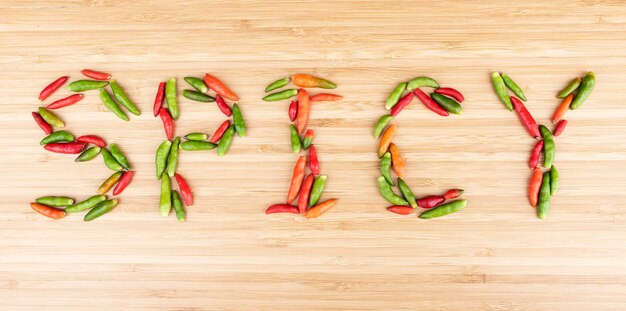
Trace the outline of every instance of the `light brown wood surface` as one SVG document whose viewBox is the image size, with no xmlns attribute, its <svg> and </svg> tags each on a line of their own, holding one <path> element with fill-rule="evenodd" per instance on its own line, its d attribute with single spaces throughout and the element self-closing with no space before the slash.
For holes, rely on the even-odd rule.
<svg viewBox="0 0 626 311">
<path fill-rule="evenodd" d="M 504 1 L 387 1 L 212 1 L 155 1 L 0 1 L 0 173 L 0 310 L 339 310 L 626 310 L 626 107 L 626 6 L 623 1 L 525 1 L 517 4 Z M 56 222 L 34 214 L 27 203 L 42 195 L 69 195 L 81 200 L 91 194 L 110 173 L 100 161 L 73 163 L 74 157 L 48 153 L 38 144 L 43 135 L 29 114 L 42 104 L 36 98 L 42 87 L 64 73 L 77 80 L 83 67 L 112 72 L 144 113 L 126 124 L 104 108 L 93 91 L 77 105 L 58 111 L 73 134 L 99 134 L 122 147 L 137 171 L 134 182 L 120 197 L 121 205 L 110 214 L 86 224 L 78 214 Z M 214 152 L 181 154 L 180 168 L 195 192 L 196 204 L 189 208 L 186 224 L 158 215 L 159 182 L 154 177 L 154 151 L 164 136 L 160 120 L 152 117 L 151 108 L 158 83 L 170 77 L 199 76 L 206 72 L 214 73 L 240 94 L 249 137 L 236 139 L 229 155 L 219 159 Z M 375 185 L 379 172 L 372 126 L 384 112 L 384 99 L 396 84 L 418 75 L 428 75 L 465 93 L 464 115 L 440 118 L 415 102 L 394 121 L 400 127 L 396 141 L 407 163 L 407 181 L 418 195 L 435 194 L 452 187 L 464 187 L 470 205 L 460 213 L 430 221 L 388 213 Z M 308 221 L 293 215 L 264 215 L 266 206 L 284 201 L 296 156 L 290 150 L 286 102 L 261 102 L 265 85 L 274 80 L 299 71 L 316 74 L 336 82 L 344 101 L 313 104 L 310 127 L 314 129 L 322 170 L 329 177 L 324 198 L 340 198 L 335 209 L 318 219 Z M 554 94 L 572 79 L 592 69 L 598 77 L 596 89 L 581 109 L 566 114 L 570 124 L 557 142 L 556 164 L 561 174 L 561 186 L 546 220 L 539 221 L 527 201 L 528 155 L 533 143 L 514 114 L 505 110 L 492 90 L 488 74 L 496 70 L 507 72 L 525 89 L 529 109 L 540 123 L 546 123 L 559 102 Z M 179 136 L 192 131 L 212 132 L 224 118 L 214 106 L 191 102 L 181 97 L 181 116 L 176 129 Z"/>
</svg>

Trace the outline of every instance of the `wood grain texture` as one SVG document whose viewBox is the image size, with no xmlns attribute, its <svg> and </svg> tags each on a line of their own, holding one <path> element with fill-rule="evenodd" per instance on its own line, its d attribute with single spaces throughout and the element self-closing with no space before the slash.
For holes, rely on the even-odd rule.
<svg viewBox="0 0 626 311">
<path fill-rule="evenodd" d="M 500 1 L 391 1 L 184 1 L 8 1 L 0 2 L 0 108 L 0 172 L 0 298 L 3 310 L 303 310 L 626 310 L 626 177 L 626 107 L 621 103 L 626 96 L 626 8 L 623 1 L 525 1 L 517 5 Z M 41 195 L 65 194 L 80 198 L 90 196 L 109 173 L 100 161 L 76 164 L 72 157 L 47 153 L 37 144 L 42 136 L 29 114 L 39 105 L 37 94 L 45 84 L 64 73 L 76 80 L 84 67 L 111 72 L 145 113 L 126 124 L 107 111 L 92 92 L 79 104 L 59 112 L 73 133 L 98 134 L 123 147 L 137 171 L 134 182 L 121 197 L 121 204 L 112 214 L 87 224 L 78 215 L 54 222 L 34 214 L 27 203 Z M 202 75 L 206 71 L 220 77 L 239 94 L 249 128 L 248 138 L 236 139 L 229 155 L 218 159 L 214 153 L 182 154 L 180 168 L 197 195 L 186 224 L 158 216 L 159 182 L 154 179 L 153 153 L 164 135 L 160 122 L 149 113 L 158 83 L 171 76 Z M 378 163 L 372 125 L 382 113 L 385 98 L 397 83 L 423 73 L 465 93 L 464 115 L 442 119 L 415 103 L 396 119 L 399 129 L 396 141 L 407 163 L 407 181 L 419 195 L 437 193 L 452 187 L 463 187 L 470 206 L 460 213 L 430 222 L 385 212 L 386 202 L 377 194 Z M 329 176 L 324 198 L 339 197 L 339 206 L 319 219 L 308 221 L 293 216 L 263 215 L 264 207 L 284 200 L 296 155 L 290 153 L 287 104 L 261 102 L 266 83 L 295 72 L 313 73 L 333 80 L 346 99 L 337 103 L 315 103 L 310 118 L 323 172 Z M 558 102 L 553 95 L 574 77 L 593 69 L 599 79 L 595 91 L 581 109 L 567 114 L 569 126 L 557 141 L 556 163 L 563 179 L 547 221 L 538 221 L 526 200 L 527 157 L 533 143 L 514 115 L 503 108 L 490 87 L 489 72 L 504 70 L 523 87 L 529 99 L 527 106 L 541 123 L 547 122 Z M 176 132 L 211 131 L 223 120 L 217 108 L 181 99 L 181 115 Z"/>
</svg>

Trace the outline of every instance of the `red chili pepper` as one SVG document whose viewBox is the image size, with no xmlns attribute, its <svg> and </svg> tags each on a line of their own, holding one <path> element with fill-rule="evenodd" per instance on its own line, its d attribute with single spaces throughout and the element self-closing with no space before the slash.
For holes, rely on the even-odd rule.
<svg viewBox="0 0 626 311">
<path fill-rule="evenodd" d="M 45 121 L 37 112 L 32 112 L 32 115 L 34 119 L 37 124 L 44 132 L 47 135 L 51 134 L 53 131 L 53 130 L 52 126 Z"/>
<path fill-rule="evenodd" d="M 109 80 L 111 77 L 111 75 L 107 73 L 97 71 L 86 69 L 85 69 L 80 72 L 85 76 L 91 78 L 95 80 Z"/>
<path fill-rule="evenodd" d="M 442 116 L 448 116 L 449 114 L 450 113 L 438 104 L 430 97 L 424 93 L 421 89 L 417 88 L 413 92 L 418 99 L 429 109 L 434 112 Z"/>
<path fill-rule="evenodd" d="M 558 121 L 558 122 L 556 125 L 554 130 L 553 131 L 553 136 L 557 137 L 561 135 L 566 126 L 568 121 L 563 119 L 563 120 Z"/>
<path fill-rule="evenodd" d="M 291 183 L 288 192 L 287 204 L 291 204 L 294 201 L 300 190 L 304 177 L 306 165 L 306 156 L 300 156 L 296 163 L 294 167 L 293 172 Z"/>
<path fill-rule="evenodd" d="M 31 203 L 30 204 L 32 209 L 38 213 L 44 216 L 54 219 L 61 219 L 65 217 L 66 215 L 65 211 L 58 209 L 45 205 L 33 202 Z"/>
<path fill-rule="evenodd" d="M 311 171 L 314 175 L 318 175 L 320 174 L 320 170 L 319 163 L 316 151 L 314 144 L 311 144 L 308 151 L 309 153 L 309 166 Z"/>
<path fill-rule="evenodd" d="M 299 207 L 288 204 L 276 204 L 267 208 L 265 212 L 266 214 L 281 213 L 287 213 L 298 214 L 300 213 L 298 208 Z"/>
<path fill-rule="evenodd" d="M 67 81 L 69 77 L 67 76 L 62 76 L 54 81 L 48 85 L 41 91 L 39 96 L 39 100 L 43 101 L 53 93 L 59 88 Z"/>
<path fill-rule="evenodd" d="M 230 121 L 228 120 L 226 120 L 218 127 L 212 137 L 209 141 L 213 143 L 217 143 L 221 138 L 226 130 L 230 127 Z"/>
<path fill-rule="evenodd" d="M 224 100 L 219 94 L 217 94 L 215 100 L 216 103 L 218 107 L 226 116 L 230 116 L 232 115 L 232 111 L 231 109 Z"/>
<path fill-rule="evenodd" d="M 392 107 L 390 114 L 394 117 L 398 115 L 400 111 L 401 111 L 412 102 L 414 95 L 412 92 L 409 92 L 399 100 L 397 104 Z"/>
<path fill-rule="evenodd" d="M 84 94 L 74 94 L 59 100 L 55 101 L 47 106 L 48 109 L 57 109 L 75 104 L 76 103 L 84 98 Z"/>
<path fill-rule="evenodd" d="M 168 139 L 169 140 L 171 140 L 173 136 L 174 130 L 174 123 L 172 118 L 167 108 L 161 108 L 159 114 L 162 120 L 165 132 Z"/>
<path fill-rule="evenodd" d="M 130 184 L 134 175 L 134 171 L 127 171 L 123 173 L 113 191 L 113 195 L 117 195 L 123 192 L 126 187 Z"/>
<path fill-rule="evenodd" d="M 190 187 L 182 176 L 178 174 L 175 174 L 175 178 L 177 182 L 179 189 L 185 203 L 185 205 L 190 206 L 193 204 L 193 194 Z"/>
<path fill-rule="evenodd" d="M 84 136 L 80 136 L 75 139 L 76 142 L 87 143 L 95 145 L 101 147 L 105 147 L 106 143 L 104 139 L 98 136 L 94 135 L 82 135 Z"/>
<path fill-rule="evenodd" d="M 418 199 L 417 202 L 418 206 L 419 206 L 423 208 L 432 208 L 437 206 L 445 201 L 445 197 L 440 195 L 431 195 Z"/>
<path fill-rule="evenodd" d="M 308 94 L 306 90 L 302 88 L 300 88 L 297 93 L 298 103 L 297 126 L 297 133 L 302 134 L 308 122 L 310 109 L 310 99 Z"/>
<path fill-rule="evenodd" d="M 529 168 L 532 169 L 536 168 L 538 164 L 540 156 L 542 150 L 544 145 L 544 142 L 545 141 L 541 140 L 536 143 L 531 152 L 531 155 L 529 159 Z"/>
<path fill-rule="evenodd" d="M 438 88 L 433 92 L 451 97 L 457 101 L 457 102 L 461 103 L 464 101 L 464 97 L 460 92 L 455 89 L 451 88 Z"/>
<path fill-rule="evenodd" d="M 462 189 L 450 189 L 443 195 L 446 200 L 449 200 L 454 199 L 458 197 L 464 193 L 464 190 Z"/>
<path fill-rule="evenodd" d="M 289 106 L 288 112 L 290 120 L 291 121 L 293 122 L 297 117 L 298 109 L 298 102 L 296 101 L 291 101 L 290 105 Z"/>
<path fill-rule="evenodd" d="M 81 153 L 87 144 L 86 143 L 74 142 L 70 142 L 66 143 L 52 143 L 45 145 L 44 144 L 44 149 L 48 150 L 49 151 L 57 153 L 72 154 L 77 154 Z"/>
<path fill-rule="evenodd" d="M 233 101 L 239 101 L 239 97 L 232 91 L 221 81 L 215 77 L 209 74 L 206 74 L 204 80 L 205 84 L 211 89 L 223 97 Z"/>
<path fill-rule="evenodd" d="M 529 199 L 531 206 L 535 207 L 537 205 L 539 192 L 543 179 L 543 174 L 541 169 L 537 167 L 534 169 L 530 179 L 528 191 Z"/>
<path fill-rule="evenodd" d="M 327 93 L 319 93 L 321 94 L 317 94 L 310 97 L 310 101 L 312 102 L 331 101 L 337 101 L 343 99 L 343 96 L 335 94 Z"/>
<path fill-rule="evenodd" d="M 413 213 L 414 212 L 414 208 L 410 206 L 406 206 L 394 205 L 395 206 L 390 206 L 386 209 L 389 211 L 397 214 L 404 215 L 408 215 Z"/>
<path fill-rule="evenodd" d="M 158 88 L 155 99 L 153 109 L 154 116 L 157 117 L 159 114 L 160 110 L 162 107 L 164 97 L 164 93 L 166 84 L 165 82 L 161 82 L 158 87 Z"/>
<path fill-rule="evenodd" d="M 535 138 L 540 138 L 541 136 L 537 122 L 535 120 L 530 113 L 526 108 L 522 102 L 514 96 L 511 96 L 511 101 L 514 108 L 517 113 L 520 120 L 523 125 L 531 136 Z"/>
<path fill-rule="evenodd" d="M 305 179 L 303 184 L 300 190 L 298 200 L 298 205 L 299 213 L 303 214 L 304 213 L 305 213 L 308 207 L 308 203 L 312 186 L 315 178 L 313 174 L 309 174 Z"/>
</svg>

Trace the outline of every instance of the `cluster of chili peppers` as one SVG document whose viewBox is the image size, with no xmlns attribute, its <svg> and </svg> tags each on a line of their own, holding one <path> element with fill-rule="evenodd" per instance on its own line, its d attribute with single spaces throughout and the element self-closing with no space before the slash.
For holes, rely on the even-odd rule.
<svg viewBox="0 0 626 311">
<path fill-rule="evenodd" d="M 392 120 L 416 97 L 430 110 L 442 116 L 447 116 L 451 113 L 456 114 L 462 114 L 462 108 L 460 104 L 464 101 L 463 95 L 458 91 L 452 88 L 441 88 L 438 82 L 429 77 L 419 76 L 407 82 L 402 82 L 391 92 L 386 101 L 385 108 L 391 112 L 380 117 L 374 127 L 374 138 L 379 139 L 378 156 L 380 160 L 381 174 L 377 181 L 381 195 L 392 205 L 386 209 L 394 213 L 404 215 L 412 214 L 418 206 L 429 210 L 421 213 L 418 218 L 427 219 L 444 216 L 464 209 L 468 203 L 464 199 L 445 202 L 458 198 L 464 191 L 460 189 L 451 189 L 443 195 L 430 195 L 417 199 L 409 186 L 403 179 L 405 175 L 405 163 L 401 156 L 399 149 L 392 141 L 397 131 L 397 125 L 389 125 Z M 392 167 L 397 177 L 397 183 L 402 196 L 396 194 L 391 187 L 396 185 L 391 176 Z M 429 96 L 420 89 L 424 87 L 435 89 Z"/>
<path fill-rule="evenodd" d="M 557 191 L 559 184 L 559 173 L 553 164 L 555 157 L 556 148 L 554 138 L 560 136 L 568 122 L 562 117 L 569 109 L 573 110 L 579 108 L 589 96 L 595 85 L 595 76 L 593 72 L 589 72 L 582 78 L 576 78 L 558 94 L 556 98 L 563 99 L 550 120 L 555 124 L 554 128 L 551 132 L 545 125 L 538 125 L 533 117 L 523 104 L 526 98 L 521 88 L 507 75 L 503 73 L 493 72 L 491 78 L 496 94 L 509 111 L 515 110 L 522 124 L 530 135 L 538 140 L 532 149 L 528 164 L 532 172 L 528 189 L 529 201 L 532 207 L 536 207 L 538 218 L 543 219 L 547 217 L 551 198 Z M 543 171 L 538 165 L 542 152 L 544 157 L 543 166 L 547 171 Z M 511 90 L 516 96 L 509 96 L 507 89 Z"/>
<path fill-rule="evenodd" d="M 181 141 L 179 136 L 174 137 L 174 122 L 179 116 L 179 107 L 177 99 L 177 92 L 176 78 L 171 78 L 166 82 L 160 82 L 153 106 L 153 112 L 155 117 L 159 116 L 162 121 L 167 139 L 161 143 L 157 149 L 155 158 L 157 179 L 161 180 L 160 203 L 160 212 L 162 216 L 168 217 L 173 206 L 178 220 L 183 223 L 186 219 L 185 206 L 191 206 L 193 202 L 193 195 L 191 189 L 184 178 L 176 172 L 178 162 L 179 150 L 192 151 L 200 151 L 217 149 L 217 156 L 224 156 L 231 147 L 235 134 L 241 137 L 246 137 L 246 126 L 241 110 L 236 102 L 230 107 L 225 100 L 239 101 L 239 97 L 217 78 L 209 74 L 205 74 L 204 80 L 193 76 L 183 78 L 194 90 L 188 89 L 182 91 L 183 97 L 200 102 L 215 102 L 222 113 L 228 117 L 232 117 L 232 125 L 230 119 L 225 120 L 217 129 L 211 138 L 205 133 L 190 133 L 184 136 L 185 141 Z M 172 189 L 171 178 L 175 178 L 180 192 Z M 216 92 L 214 96 L 206 94 L 210 91 Z"/>
<path fill-rule="evenodd" d="M 90 210 L 84 217 L 84 221 L 91 221 L 111 211 L 118 203 L 118 199 L 108 199 L 106 195 L 112 188 L 114 196 L 122 193 L 133 179 L 134 173 L 127 158 L 116 144 L 107 145 L 104 139 L 95 135 L 87 135 L 76 137 L 66 130 L 60 130 L 54 131 L 53 127 L 62 128 L 66 125 L 52 110 L 63 108 L 75 104 L 83 98 L 84 94 L 78 93 L 55 101 L 44 107 L 40 107 L 38 112 L 31 112 L 34 120 L 47 136 L 39 142 L 46 150 L 57 153 L 70 154 L 79 154 L 74 162 L 83 162 L 92 160 L 101 154 L 107 168 L 115 171 L 110 177 L 106 179 L 98 189 L 96 194 L 79 203 L 71 198 L 63 196 L 43 196 L 31 203 L 31 209 L 47 217 L 54 219 L 64 218 L 68 214 Z M 116 99 L 125 107 L 134 114 L 139 115 L 139 111 L 124 92 L 116 81 L 111 79 L 111 74 L 85 69 L 82 74 L 95 80 L 80 80 L 72 82 L 68 87 L 69 91 L 78 92 L 100 89 L 100 96 L 106 106 L 113 111 L 113 107 L 117 107 L 116 114 L 126 116 L 103 88 L 107 85 L 111 87 Z M 66 75 L 57 79 L 44 88 L 39 95 L 39 100 L 44 101 L 69 80 Z"/>
<path fill-rule="evenodd" d="M 283 204 L 275 204 L 268 207 L 265 212 L 266 214 L 281 213 L 303 214 L 307 218 L 317 218 L 331 209 L 336 205 L 338 199 L 331 199 L 318 203 L 324 190 L 327 175 L 320 175 L 320 167 L 315 145 L 313 144 L 314 130 L 306 128 L 309 118 L 311 103 L 323 101 L 338 101 L 344 96 L 328 93 L 322 93 L 310 96 L 305 88 L 313 88 L 332 89 L 336 88 L 336 83 L 308 74 L 294 74 L 294 75 L 277 80 L 266 87 L 265 92 L 270 92 L 285 87 L 291 82 L 299 88 L 292 88 L 272 93 L 264 97 L 263 101 L 277 101 L 289 99 L 296 96 L 296 100 L 292 100 L 288 108 L 288 114 L 291 121 L 290 128 L 291 146 L 293 153 L 299 153 L 303 150 L 308 150 L 308 165 L 310 172 L 307 176 L 307 156 L 303 155 L 299 157 L 294 167 L 293 174 L 287 197 L 287 202 Z M 298 198 L 297 205 L 291 205 Z"/>
</svg>

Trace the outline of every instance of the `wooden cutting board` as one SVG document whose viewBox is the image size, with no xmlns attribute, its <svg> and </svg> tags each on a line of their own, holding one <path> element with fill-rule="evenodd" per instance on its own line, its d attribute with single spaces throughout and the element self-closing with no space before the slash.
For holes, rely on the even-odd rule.
<svg viewBox="0 0 626 311">
<path fill-rule="evenodd" d="M 1 136 L 0 177 L 0 300 L 4 310 L 339 310 L 626 310 L 626 142 L 626 39 L 626 7 L 622 1 L 525 1 L 517 5 L 501 1 L 376 2 L 370 1 L 184 1 L 4 1 L 0 7 Z M 35 214 L 27 203 L 42 195 L 68 195 L 80 199 L 89 196 L 110 173 L 99 160 L 74 164 L 73 157 L 48 153 L 37 144 L 43 135 L 29 114 L 42 104 L 36 98 L 42 87 L 62 74 L 78 80 L 83 67 L 112 72 L 144 113 L 126 124 L 104 108 L 93 91 L 81 103 L 58 112 L 73 134 L 99 134 L 124 149 L 137 172 L 133 183 L 120 197 L 120 207 L 94 222 L 84 223 L 80 214 L 55 222 Z M 164 136 L 161 121 L 152 117 L 151 108 L 158 83 L 170 77 L 201 76 L 207 71 L 221 78 L 241 96 L 240 104 L 248 123 L 248 138 L 236 138 L 230 153 L 219 159 L 214 152 L 181 154 L 180 169 L 195 192 L 196 202 L 188 211 L 188 222 L 180 224 L 174 217 L 162 218 L 158 212 L 159 183 L 154 176 L 154 151 Z M 407 163 L 407 181 L 420 197 L 460 186 L 470 204 L 461 213 L 430 221 L 388 213 L 375 185 L 379 172 L 372 126 L 384 112 L 384 99 L 398 82 L 425 74 L 466 94 L 463 115 L 441 118 L 414 102 L 394 122 L 400 127 L 395 140 Z M 312 105 L 311 122 L 323 173 L 329 176 L 324 198 L 340 198 L 336 208 L 319 219 L 306 221 L 297 215 L 264 215 L 267 205 L 284 202 L 296 156 L 290 150 L 286 102 L 267 103 L 260 100 L 268 82 L 298 72 L 317 74 L 336 82 L 344 101 Z M 493 92 L 489 78 L 492 71 L 505 71 L 521 85 L 529 98 L 527 106 L 540 123 L 546 123 L 559 102 L 554 95 L 571 80 L 591 69 L 597 74 L 597 87 L 582 108 L 567 114 L 569 125 L 557 142 L 556 163 L 563 178 L 547 219 L 540 222 L 527 202 L 528 154 L 534 143 L 521 126 L 516 115 L 505 110 Z M 212 132 L 224 118 L 214 105 L 192 102 L 181 97 L 181 118 L 175 125 L 179 136 L 192 131 Z"/>
</svg>

